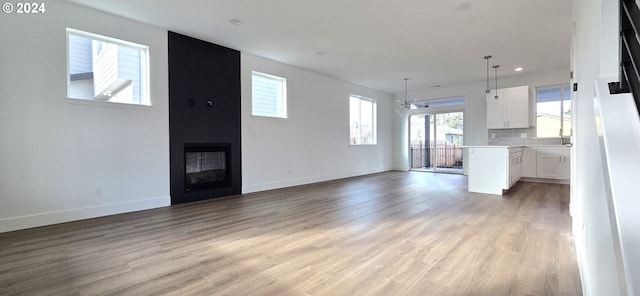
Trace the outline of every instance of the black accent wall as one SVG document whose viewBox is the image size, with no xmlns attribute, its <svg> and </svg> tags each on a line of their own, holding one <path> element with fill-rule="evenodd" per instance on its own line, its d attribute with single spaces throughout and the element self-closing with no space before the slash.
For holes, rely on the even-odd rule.
<svg viewBox="0 0 640 296">
<path fill-rule="evenodd" d="M 188 202 L 230 195 L 241 194 L 241 93 L 240 70 L 240 52 L 235 50 L 169 31 L 168 35 L 169 97 L 170 168 L 170 191 L 172 204 Z M 230 144 L 231 174 L 231 185 L 220 188 L 203 190 L 192 192 L 185 192 L 185 165 L 184 150 L 185 144 Z"/>
</svg>

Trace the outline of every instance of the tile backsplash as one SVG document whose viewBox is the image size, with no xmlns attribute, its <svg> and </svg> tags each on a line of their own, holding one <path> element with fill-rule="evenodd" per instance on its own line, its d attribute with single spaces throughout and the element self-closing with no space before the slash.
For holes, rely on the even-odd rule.
<svg viewBox="0 0 640 296">
<path fill-rule="evenodd" d="M 535 137 L 536 133 L 536 128 L 529 128 L 527 129 L 492 129 L 488 130 L 488 144 L 491 145 L 561 145 L 560 138 L 539 138 Z M 564 138 L 563 143 L 569 143 L 569 138 Z"/>
</svg>

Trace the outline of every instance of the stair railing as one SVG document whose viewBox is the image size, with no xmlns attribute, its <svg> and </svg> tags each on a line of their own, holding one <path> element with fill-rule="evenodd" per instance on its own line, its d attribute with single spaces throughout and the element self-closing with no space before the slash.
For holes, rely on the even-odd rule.
<svg viewBox="0 0 640 296">
<path fill-rule="evenodd" d="M 609 89 L 611 94 L 626 93 L 631 92 L 636 103 L 636 107 L 640 114 L 640 40 L 638 34 L 640 27 L 640 8 L 635 0 L 620 0 L 620 51 L 619 55 L 620 63 L 620 82 L 613 82 L 609 83 Z"/>
</svg>

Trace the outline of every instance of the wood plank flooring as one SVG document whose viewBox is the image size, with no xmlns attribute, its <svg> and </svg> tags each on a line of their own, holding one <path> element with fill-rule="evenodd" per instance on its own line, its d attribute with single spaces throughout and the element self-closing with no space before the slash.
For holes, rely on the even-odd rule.
<svg viewBox="0 0 640 296">
<path fill-rule="evenodd" d="M 582 295 L 568 211 L 569 186 L 520 182 L 504 197 L 466 192 L 465 176 L 416 172 L 388 172 L 379 174 L 225 198 L 0 234 L 0 295 Z"/>
</svg>

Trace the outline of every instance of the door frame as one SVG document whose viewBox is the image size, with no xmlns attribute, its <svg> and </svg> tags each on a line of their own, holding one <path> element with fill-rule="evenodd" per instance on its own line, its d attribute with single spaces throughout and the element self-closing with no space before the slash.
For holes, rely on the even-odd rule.
<svg viewBox="0 0 640 296">
<path fill-rule="evenodd" d="M 412 112 L 408 114 L 407 123 L 408 126 L 407 131 L 408 134 L 407 139 L 407 149 L 411 150 L 411 116 L 419 116 L 423 115 L 434 116 L 434 121 L 438 114 L 455 113 L 459 112 L 463 114 L 463 122 L 464 124 L 465 112 L 464 104 L 463 106 L 456 106 L 459 108 L 433 109 L 417 109 Z M 464 160 L 463 163 L 463 168 L 459 171 L 446 171 L 438 170 L 437 167 L 438 156 L 436 153 L 435 160 L 436 165 L 429 169 L 416 169 L 412 168 L 411 151 L 408 154 L 408 166 L 410 171 L 418 171 L 440 173 L 464 174 Z M 434 123 L 434 127 L 433 134 L 437 141 L 437 128 Z M 463 145 L 464 143 L 464 127 L 463 129 Z M 430 140 L 428 142 L 430 147 Z"/>
</svg>

